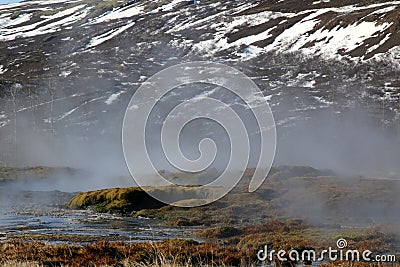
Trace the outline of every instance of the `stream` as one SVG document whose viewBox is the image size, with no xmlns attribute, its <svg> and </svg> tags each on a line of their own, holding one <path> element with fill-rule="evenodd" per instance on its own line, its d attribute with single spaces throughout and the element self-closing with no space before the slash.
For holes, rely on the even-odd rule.
<svg viewBox="0 0 400 267">
<path fill-rule="evenodd" d="M 154 241 L 161 241 L 175 238 L 186 239 L 192 235 L 194 229 L 163 226 L 161 221 L 153 219 L 125 217 L 111 214 L 100 213 L 90 210 L 74 210 L 65 208 L 65 203 L 68 193 L 56 192 L 5 192 L 0 190 L 0 233 L 8 234 L 6 240 L 17 241 L 39 241 L 53 243 L 84 244 L 102 240 L 113 241 L 135 242 Z"/>
</svg>

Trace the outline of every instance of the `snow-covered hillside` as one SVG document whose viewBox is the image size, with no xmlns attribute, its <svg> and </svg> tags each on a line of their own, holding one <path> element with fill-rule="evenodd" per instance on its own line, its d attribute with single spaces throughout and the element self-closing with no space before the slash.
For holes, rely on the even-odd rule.
<svg viewBox="0 0 400 267">
<path fill-rule="evenodd" d="M 274 112 L 278 127 L 285 128 L 293 126 L 300 120 L 308 120 L 321 110 L 340 116 L 346 110 L 360 107 L 367 110 L 384 125 L 395 125 L 399 123 L 400 95 L 400 1 L 335 0 L 227 1 L 204 0 L 198 5 L 182 0 L 127 1 L 49 0 L 35 0 L 0 6 L 0 116 L 1 142 L 12 145 L 12 135 L 8 134 L 14 127 L 15 116 L 21 125 L 30 125 L 34 131 L 61 134 L 79 130 L 83 139 L 94 132 L 98 135 L 116 134 L 114 130 L 120 126 L 124 110 L 135 89 L 148 77 L 167 66 L 191 60 L 210 60 L 222 62 L 240 69 L 252 78 L 263 90 Z"/>
<path fill-rule="evenodd" d="M 118 2 L 107 3 L 78 0 L 70 1 L 51 0 L 47 1 L 30 1 L 0 6 L 0 40 L 4 42 L 18 40 L 63 31 L 83 31 L 88 28 L 102 26 L 111 29 L 96 36 L 86 36 L 92 38 L 86 47 L 90 48 L 101 44 L 125 32 L 134 25 L 133 21 L 138 20 L 154 19 L 155 15 L 161 18 L 164 25 L 157 30 L 176 37 L 168 44 L 189 47 L 195 52 L 201 52 L 210 55 L 227 50 L 233 50 L 233 55 L 239 55 L 238 50 L 246 50 L 251 54 L 240 54 L 246 58 L 271 51 L 288 52 L 301 52 L 309 56 L 321 56 L 327 59 L 348 59 L 358 61 L 364 61 L 369 59 L 382 60 L 386 57 L 398 65 L 399 43 L 399 33 L 400 1 L 380 1 L 364 3 L 347 1 L 304 1 L 300 3 L 293 1 L 257 1 L 242 3 L 235 1 L 203 1 L 201 5 L 194 6 L 191 1 L 178 0 L 168 1 L 131 1 L 126 3 Z"/>
</svg>

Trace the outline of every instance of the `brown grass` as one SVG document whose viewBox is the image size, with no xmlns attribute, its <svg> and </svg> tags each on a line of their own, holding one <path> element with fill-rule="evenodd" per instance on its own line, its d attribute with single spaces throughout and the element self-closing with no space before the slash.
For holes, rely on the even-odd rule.
<svg viewBox="0 0 400 267">
<path fill-rule="evenodd" d="M 131 244 L 123 243 L 98 242 L 87 246 L 49 245 L 37 242 L 29 243 L 16 242 L 10 243 L 4 243 L 0 245 L 0 253 L 2 256 L 0 260 L 0 266 L 13 263 L 30 264 L 42 266 L 191 266 L 197 264 L 221 266 L 227 265 L 234 266 L 250 266 L 255 260 L 255 251 L 251 250 L 243 251 L 233 246 L 224 247 L 219 245 L 211 244 L 199 244 L 193 241 L 175 240 L 171 240 L 158 243 L 135 243 Z"/>
<path fill-rule="evenodd" d="M 205 239 L 203 244 L 195 241 L 175 239 L 157 243 L 137 243 L 109 242 L 103 241 L 84 246 L 62 244 L 58 245 L 50 245 L 39 242 L 10 242 L 0 243 L 0 266 L 130 266 L 167 266 L 175 267 L 204 266 L 254 266 L 259 262 L 256 258 L 256 252 L 265 245 L 272 249 L 296 250 L 313 249 L 320 251 L 329 247 L 335 247 L 337 238 L 345 238 L 348 242 L 349 248 L 361 250 L 367 249 L 377 253 L 393 254 L 397 247 L 396 230 L 392 234 L 386 229 L 377 227 L 352 229 L 334 228 L 324 228 L 312 225 L 302 220 L 292 219 L 288 220 L 273 220 L 260 225 L 237 227 L 221 227 L 199 230 L 196 234 Z M 348 263 L 336 262 L 325 266 L 350 266 Z M 358 263 L 352 266 L 378 266 L 368 263 Z M 383 266 L 397 266 L 395 265 L 379 265 Z"/>
</svg>

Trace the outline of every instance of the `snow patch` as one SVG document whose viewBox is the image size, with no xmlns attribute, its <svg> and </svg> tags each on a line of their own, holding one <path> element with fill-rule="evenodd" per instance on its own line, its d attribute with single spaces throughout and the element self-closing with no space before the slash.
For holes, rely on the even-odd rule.
<svg viewBox="0 0 400 267">
<path fill-rule="evenodd" d="M 377 49 L 385 43 L 390 39 L 391 33 L 389 33 L 380 41 L 381 42 L 369 48 L 368 49 L 366 53 L 367 53 L 367 54 L 372 52 Z"/>
<path fill-rule="evenodd" d="M 375 11 L 371 13 L 371 15 L 378 14 L 382 14 L 390 12 L 397 8 L 396 6 L 388 6 L 390 7 L 383 8 Z"/>
<path fill-rule="evenodd" d="M 80 5 L 73 7 L 56 13 L 53 15 L 44 15 L 40 17 L 43 18 L 50 20 L 56 19 L 71 15 L 76 12 L 84 8 L 87 5 Z"/>
<path fill-rule="evenodd" d="M 241 61 L 244 61 L 249 60 L 256 57 L 263 52 L 263 49 L 256 46 L 250 45 L 249 47 L 244 50 L 244 52 L 236 52 L 235 55 L 239 56 Z"/>
<path fill-rule="evenodd" d="M 59 76 L 61 77 L 65 77 L 69 76 L 72 72 L 70 71 L 62 71 Z"/>
<path fill-rule="evenodd" d="M 18 25 L 26 22 L 30 20 L 32 16 L 32 14 L 22 14 L 17 17 L 18 18 L 12 19 L 10 17 L 0 18 L 0 28 L 4 28 Z"/>
<path fill-rule="evenodd" d="M 267 39 L 273 36 L 269 33 L 277 27 L 273 27 L 269 29 L 263 32 L 258 34 L 245 37 L 238 40 L 229 45 L 232 46 L 239 46 L 244 44 L 245 45 L 249 45 L 259 41 Z"/>
<path fill-rule="evenodd" d="M 105 33 L 98 36 L 92 38 L 88 45 L 87 44 L 86 48 L 91 48 L 99 45 L 109 40 L 122 33 L 134 25 L 135 25 L 135 22 L 131 22 L 119 28 L 111 30 Z"/>
<path fill-rule="evenodd" d="M 119 96 L 123 93 L 125 92 L 123 91 L 119 92 L 118 92 L 111 95 L 105 102 L 105 104 L 109 105 L 113 104 L 117 99 L 118 101 Z"/>
<path fill-rule="evenodd" d="M 186 1 L 184 0 L 172 0 L 172 2 L 164 5 L 162 7 L 158 8 L 163 11 L 170 11 L 174 9 L 174 7 L 180 3 Z"/>
<path fill-rule="evenodd" d="M 166 29 L 166 33 L 175 33 L 180 39 L 169 42 L 174 47 L 191 47 L 193 52 L 212 56 L 216 53 L 235 47 L 240 47 L 242 51 L 232 51 L 233 54 L 245 60 L 255 57 L 260 54 L 275 51 L 284 53 L 301 51 L 304 55 L 315 56 L 320 56 L 325 59 L 343 59 L 342 54 L 351 52 L 364 44 L 367 39 L 378 36 L 391 27 L 392 23 L 370 22 L 363 18 L 346 27 L 338 26 L 334 28 L 320 28 L 320 16 L 329 12 L 333 12 L 344 15 L 363 10 L 374 9 L 380 9 L 370 13 L 384 14 L 394 10 L 399 7 L 400 1 L 394 1 L 363 6 L 351 5 L 338 7 L 309 9 L 298 13 L 288 13 L 265 11 L 254 14 L 234 16 L 232 10 L 225 10 L 201 19 L 189 16 L 184 22 L 176 23 L 176 16 L 169 21 L 170 28 Z M 277 36 L 273 36 L 274 27 L 267 29 L 263 32 L 243 37 L 229 44 L 227 36 L 238 31 L 245 31 L 249 27 L 258 26 L 274 19 L 280 19 L 285 22 L 290 18 L 304 15 L 305 17 Z M 209 31 L 200 36 L 199 41 L 188 40 L 180 36 L 181 32 L 188 29 L 194 29 L 198 31 Z M 275 37 L 273 43 L 263 48 L 258 47 L 253 44 L 271 37 Z M 379 44 L 368 49 L 368 53 L 377 49 L 392 37 L 388 34 Z M 330 2 L 329 0 L 314 1 L 315 4 Z M 354 60 L 363 60 L 362 57 L 348 57 Z M 310 83 L 305 85 L 311 87 L 315 85 Z"/>
<path fill-rule="evenodd" d="M 316 83 L 316 81 L 314 80 L 310 80 L 312 81 L 307 81 L 302 84 L 303 87 L 308 88 L 314 88 Z"/>
<path fill-rule="evenodd" d="M 399 70 L 400 70 L 400 47 L 398 46 L 394 46 L 396 47 L 391 48 L 388 52 L 384 53 L 375 54 L 372 58 L 367 61 L 371 62 L 375 62 L 373 63 L 385 61 L 387 62 L 391 62 L 393 63 L 393 67 Z"/>
<path fill-rule="evenodd" d="M 62 120 L 67 117 L 71 115 L 73 113 L 81 107 L 79 106 L 65 113 L 61 116 L 57 119 L 59 120 Z"/>
<path fill-rule="evenodd" d="M 74 13 L 60 20 L 51 23 L 47 23 L 53 20 L 52 18 L 48 18 L 38 22 L 31 24 L 23 26 L 12 28 L 4 28 L 0 29 L 0 41 L 8 41 L 13 40 L 17 38 L 23 38 L 46 34 L 55 32 L 60 30 L 61 28 L 74 23 L 79 20 L 85 18 L 89 11 L 89 8 L 77 12 L 77 9 L 74 8 Z M 81 5 L 80 8 L 81 9 L 86 5 Z"/>
<path fill-rule="evenodd" d="M 320 1 L 315 1 L 311 4 L 316 5 L 322 3 L 328 3 L 331 1 L 329 0 L 318 0 Z"/>
<path fill-rule="evenodd" d="M 145 6 L 143 5 L 135 5 L 134 7 L 130 6 L 118 9 L 116 9 L 107 13 L 106 14 L 99 17 L 91 22 L 93 24 L 100 23 L 108 21 L 113 20 L 124 18 L 129 18 L 143 13 Z"/>
<path fill-rule="evenodd" d="M 0 74 L 5 74 L 3 73 L 7 72 L 8 69 L 4 69 L 3 65 L 0 65 Z"/>
<path fill-rule="evenodd" d="M 99 97 L 89 100 L 84 101 L 82 104 L 76 107 L 65 113 L 57 119 L 59 121 L 64 119 L 69 116 L 82 107 L 86 105 L 99 100 L 104 98 L 104 96 L 100 96 L 102 97 Z"/>
<path fill-rule="evenodd" d="M 299 50 L 308 55 L 319 55 L 327 59 L 332 58 L 337 58 L 340 51 L 350 52 L 360 46 L 367 39 L 375 36 L 390 27 L 393 23 L 384 23 L 378 24 L 374 22 L 368 22 L 364 21 L 359 23 L 352 24 L 346 27 L 337 26 L 331 30 L 322 28 L 310 34 L 309 32 L 315 27 L 319 20 L 309 20 L 305 19 L 298 23 L 278 36 L 273 43 L 265 48 L 266 51 L 270 51 L 275 50 L 285 52 L 294 52 Z M 313 45 L 304 49 L 304 44 L 313 43 Z"/>
<path fill-rule="evenodd" d="M 0 121 L 0 128 L 5 126 L 11 121 L 7 120 L 5 121 Z"/>
</svg>

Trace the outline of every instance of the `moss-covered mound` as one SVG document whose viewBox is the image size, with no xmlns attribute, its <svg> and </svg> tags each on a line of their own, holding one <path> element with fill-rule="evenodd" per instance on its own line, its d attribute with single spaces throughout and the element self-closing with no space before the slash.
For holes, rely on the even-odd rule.
<svg viewBox="0 0 400 267">
<path fill-rule="evenodd" d="M 180 205 L 190 205 L 193 201 L 200 204 L 210 198 L 215 198 L 214 194 L 217 193 L 220 188 L 203 188 L 196 186 L 187 187 L 177 186 L 161 186 L 159 187 L 151 187 L 145 188 L 152 196 L 146 193 L 142 188 L 137 187 L 106 189 L 77 194 L 69 203 L 67 207 L 78 209 L 93 208 L 97 211 L 101 212 L 124 213 L 130 213 L 135 211 L 159 209 L 167 205 L 157 200 L 157 198 L 166 200 L 170 203 L 180 203 Z"/>
<path fill-rule="evenodd" d="M 98 211 L 103 212 L 130 213 L 130 212 L 145 209 L 157 209 L 165 206 L 165 204 L 153 198 L 140 188 L 136 187 L 130 188 L 119 188 L 100 190 L 92 191 L 78 194 L 69 202 L 68 207 L 78 209 L 93 208 Z"/>
</svg>

